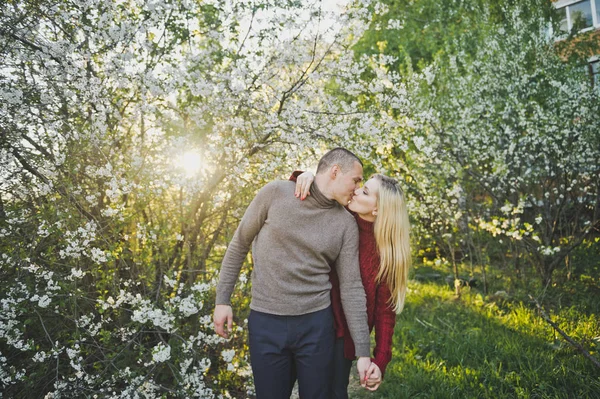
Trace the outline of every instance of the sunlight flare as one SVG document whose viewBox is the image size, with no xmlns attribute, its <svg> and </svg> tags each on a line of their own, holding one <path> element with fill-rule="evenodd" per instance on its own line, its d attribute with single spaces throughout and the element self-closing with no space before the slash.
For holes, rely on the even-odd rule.
<svg viewBox="0 0 600 399">
<path fill-rule="evenodd" d="M 185 174 L 189 177 L 196 175 L 200 171 L 202 167 L 202 160 L 200 154 L 196 151 L 191 150 L 187 151 L 180 156 L 176 162 L 177 166 L 185 171 Z"/>
</svg>

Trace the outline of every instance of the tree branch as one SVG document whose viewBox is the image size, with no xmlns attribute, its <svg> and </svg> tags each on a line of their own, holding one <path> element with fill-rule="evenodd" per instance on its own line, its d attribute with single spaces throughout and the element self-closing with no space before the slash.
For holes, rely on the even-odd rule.
<svg viewBox="0 0 600 399">
<path fill-rule="evenodd" d="M 568 335 L 555 323 L 554 323 L 543 309 L 539 303 L 533 296 L 529 295 L 530 299 L 534 301 L 543 319 L 554 328 L 554 330 L 564 337 L 565 340 L 586 357 L 593 362 L 596 367 L 600 368 L 600 362 L 587 351 L 580 344 L 576 342 Z"/>
<path fill-rule="evenodd" d="M 18 160 L 22 167 L 33 175 L 37 177 L 45 183 L 48 184 L 50 183 L 49 179 L 38 171 L 31 165 L 27 161 L 15 148 L 11 148 L 11 152 L 16 159 Z M 71 203 L 75 206 L 80 213 L 90 220 L 95 220 L 94 216 L 86 210 L 83 207 L 79 202 L 62 187 L 55 186 L 55 189 L 62 195 L 69 199 Z"/>
</svg>

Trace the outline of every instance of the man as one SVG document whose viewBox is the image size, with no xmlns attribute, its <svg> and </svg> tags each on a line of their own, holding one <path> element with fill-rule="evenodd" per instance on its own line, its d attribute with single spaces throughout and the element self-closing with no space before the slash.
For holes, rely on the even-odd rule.
<svg viewBox="0 0 600 399">
<path fill-rule="evenodd" d="M 251 312 L 249 318 L 250 353 L 257 398 L 289 398 L 296 378 L 298 378 L 300 398 L 329 398 L 332 378 L 331 372 L 335 334 L 331 307 L 329 274 L 331 267 L 335 267 L 340 281 L 343 307 L 359 358 L 357 363 L 361 384 L 365 386 L 365 374 L 370 365 L 370 344 L 366 313 L 366 301 L 358 264 L 358 230 L 353 217 L 344 209 L 362 180 L 362 164 L 356 155 L 342 148 L 336 148 L 321 157 L 310 196 L 300 203 L 295 196 L 295 183 L 288 181 L 274 181 L 263 187 L 248 207 L 225 254 L 219 278 L 214 316 L 216 333 L 226 338 L 231 330 L 233 314 L 230 304 L 230 298 L 246 255 L 252 245 L 253 259 Z"/>
</svg>

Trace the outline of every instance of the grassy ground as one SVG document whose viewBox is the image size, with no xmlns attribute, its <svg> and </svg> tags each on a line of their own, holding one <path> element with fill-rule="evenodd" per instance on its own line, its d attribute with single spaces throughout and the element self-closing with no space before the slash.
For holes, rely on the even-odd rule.
<svg viewBox="0 0 600 399">
<path fill-rule="evenodd" d="M 535 307 L 527 298 L 529 288 L 509 289 L 507 293 L 484 295 L 476 289 L 465 288 L 460 299 L 455 298 L 453 290 L 448 287 L 443 276 L 427 281 L 411 280 L 406 308 L 398 319 L 394 337 L 393 358 L 388 368 L 384 382 L 376 393 L 372 393 L 351 387 L 351 398 L 565 398 L 600 398 L 600 369 L 564 341 L 539 315 Z M 541 298 L 551 317 L 568 334 L 600 360 L 600 318 L 597 311 L 600 306 L 600 277 L 583 275 L 580 279 L 530 293 Z"/>
</svg>

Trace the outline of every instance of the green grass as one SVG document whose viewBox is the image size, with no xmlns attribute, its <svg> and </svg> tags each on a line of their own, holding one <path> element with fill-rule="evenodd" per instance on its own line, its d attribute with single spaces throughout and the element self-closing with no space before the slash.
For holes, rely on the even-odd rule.
<svg viewBox="0 0 600 399">
<path fill-rule="evenodd" d="M 406 308 L 398 318 L 394 336 L 393 359 L 387 369 L 385 379 L 378 391 L 371 393 L 361 389 L 352 391 L 353 398 L 596 398 L 600 398 L 600 369 L 564 341 L 539 315 L 531 303 L 515 299 L 484 297 L 479 291 L 464 289 L 461 299 L 455 299 L 453 291 L 442 280 L 422 282 L 411 281 Z M 597 358 L 600 347 L 600 317 L 589 308 L 597 309 L 600 296 L 590 299 L 580 308 L 572 302 L 566 307 L 558 306 L 561 296 L 568 297 L 568 292 L 558 291 L 553 296 L 551 287 L 546 293 L 550 314 L 563 330 L 580 343 Z"/>
</svg>

